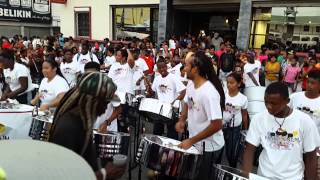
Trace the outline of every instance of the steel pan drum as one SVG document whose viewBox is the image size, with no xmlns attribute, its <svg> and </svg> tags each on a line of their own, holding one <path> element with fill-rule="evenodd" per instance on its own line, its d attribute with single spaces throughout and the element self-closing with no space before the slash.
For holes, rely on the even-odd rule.
<svg viewBox="0 0 320 180">
<path fill-rule="evenodd" d="M 154 121 L 160 120 L 161 121 L 171 121 L 173 112 L 173 108 L 171 104 L 169 103 L 163 103 L 156 99 L 150 98 L 145 98 L 143 99 L 142 99 L 139 107 L 139 111 L 141 112 L 147 117 Z"/>
<path fill-rule="evenodd" d="M 246 173 L 238 169 L 233 168 L 226 166 L 217 164 L 219 165 L 213 165 L 214 169 L 213 171 L 214 173 L 214 177 L 211 179 L 218 180 L 269 180 L 266 178 L 262 177 L 255 174 L 250 173 Z"/>
<path fill-rule="evenodd" d="M 136 157 L 136 161 L 151 169 L 159 172 L 164 175 L 175 177 L 183 179 L 194 179 L 197 175 L 199 171 L 200 164 L 202 156 L 200 152 L 194 147 L 187 150 L 182 150 L 176 146 L 182 142 L 161 136 L 151 135 L 146 135 L 141 141 Z"/>
<path fill-rule="evenodd" d="M 265 111 L 266 109 L 265 103 L 260 101 L 249 101 L 248 104 L 247 110 L 249 114 L 254 114 L 252 115 Z"/>
<path fill-rule="evenodd" d="M 266 88 L 262 86 L 258 86 L 254 87 L 249 87 L 244 89 L 244 95 L 246 95 L 248 99 L 249 102 L 254 101 L 260 101 L 264 102 L 264 98 L 265 90 Z"/>
<path fill-rule="evenodd" d="M 96 147 L 97 153 L 99 158 L 104 159 L 112 159 L 114 155 L 119 154 L 128 155 L 129 146 L 130 140 L 130 135 L 126 133 L 116 132 L 110 131 L 106 133 L 100 133 L 94 130 L 94 143 Z"/>
<path fill-rule="evenodd" d="M 35 140 L 48 141 L 49 137 L 49 132 L 51 128 L 53 120 L 53 117 L 51 116 L 36 116 L 34 117 L 33 117 L 29 132 L 29 136 L 33 139 Z"/>
</svg>

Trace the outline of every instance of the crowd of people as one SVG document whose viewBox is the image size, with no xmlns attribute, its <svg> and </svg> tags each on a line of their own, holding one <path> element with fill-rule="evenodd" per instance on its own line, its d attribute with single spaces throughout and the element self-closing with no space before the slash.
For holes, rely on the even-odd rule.
<svg viewBox="0 0 320 180">
<path fill-rule="evenodd" d="M 242 51 L 228 41 L 224 42 L 217 32 L 211 39 L 187 35 L 178 40 L 173 36 L 158 47 L 148 39 L 113 43 L 108 40 L 93 43 L 86 40 L 74 41 L 72 37 L 64 38 L 62 34 L 54 37 L 28 39 L 18 35 L 10 39 L 3 37 L 1 42 L 0 58 L 2 93 L 1 100 L 14 99 L 23 104 L 40 105 L 40 110 L 56 111 L 49 141 L 71 149 L 83 157 L 96 172 L 98 179 L 120 177 L 123 173 L 123 167 L 117 169 L 108 164 L 103 168 L 99 165 L 92 143 L 92 129 L 98 129 L 102 132 L 113 131 L 127 131 L 127 127 L 119 122 L 121 116 L 127 113 L 127 109 L 120 106 L 121 94 L 125 93 L 159 99 L 160 102 L 173 104 L 177 101 L 182 103 L 179 120 L 166 123 L 159 121 L 153 123 L 153 134 L 178 139 L 180 133 L 185 133 L 187 127 L 189 137 L 181 141 L 180 148 L 187 149 L 193 146 L 202 147 L 204 152 L 197 179 L 210 179 L 211 164 L 221 164 L 224 151 L 227 158 L 228 165 L 235 168 L 239 167 L 239 146 L 242 130 L 248 130 L 241 168 L 246 172 L 251 172 L 256 151 L 261 144 L 263 149 L 259 158 L 258 174 L 270 179 L 297 179 L 313 180 L 317 179 L 317 149 L 320 145 L 320 63 L 315 52 L 311 50 L 306 57 L 298 56 L 294 49 L 288 48 L 283 52 L 276 44 L 271 50 L 265 45 L 259 50 Z M 265 86 L 265 104 L 267 111 L 262 110 L 258 115 L 248 117 L 248 98 L 243 94 L 245 88 Z"/>
</svg>

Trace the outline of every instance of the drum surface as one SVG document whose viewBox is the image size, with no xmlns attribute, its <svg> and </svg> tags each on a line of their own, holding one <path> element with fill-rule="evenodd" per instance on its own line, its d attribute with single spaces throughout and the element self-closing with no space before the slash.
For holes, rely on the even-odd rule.
<svg viewBox="0 0 320 180">
<path fill-rule="evenodd" d="M 143 100 L 142 98 L 139 108 L 139 110 L 141 113 L 152 121 L 169 122 L 173 121 L 172 120 L 173 108 L 171 104 L 169 103 L 163 103 L 156 99 L 150 98 L 144 98 Z"/>
<path fill-rule="evenodd" d="M 159 172 L 164 175 L 175 177 L 183 179 L 194 179 L 198 174 L 200 166 L 202 155 L 194 146 L 187 150 L 182 150 L 176 146 L 182 142 L 161 136 L 151 135 L 147 135 L 141 140 L 136 159 L 137 162 L 142 164 L 148 168 Z"/>
<path fill-rule="evenodd" d="M 44 141 L 48 141 L 49 137 L 49 132 L 51 128 L 52 124 L 53 118 L 48 116 L 37 116 L 33 117 L 29 132 L 29 135 L 32 139 L 37 140 Z"/>
<path fill-rule="evenodd" d="M 249 102 L 252 101 L 262 101 L 263 103 L 264 99 L 264 96 L 266 87 L 261 86 L 257 86 L 255 87 L 248 87 L 244 89 L 244 95 L 247 96 Z"/>
<path fill-rule="evenodd" d="M 116 132 L 111 131 L 106 133 L 100 133 L 94 130 L 94 144 L 95 144 L 98 156 L 102 159 L 112 159 L 114 155 L 119 154 L 128 155 L 129 146 L 130 140 L 130 135 L 126 133 Z"/>
</svg>

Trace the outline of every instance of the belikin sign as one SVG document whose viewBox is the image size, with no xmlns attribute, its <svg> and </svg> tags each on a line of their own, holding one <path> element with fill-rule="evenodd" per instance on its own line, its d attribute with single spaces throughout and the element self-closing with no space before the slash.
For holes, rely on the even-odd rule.
<svg viewBox="0 0 320 180">
<path fill-rule="evenodd" d="M 8 21 L 9 20 L 21 22 L 42 23 L 46 23 L 50 24 L 52 20 L 51 9 L 51 5 L 50 0 L 0 0 L 0 20 L 4 20 Z"/>
</svg>

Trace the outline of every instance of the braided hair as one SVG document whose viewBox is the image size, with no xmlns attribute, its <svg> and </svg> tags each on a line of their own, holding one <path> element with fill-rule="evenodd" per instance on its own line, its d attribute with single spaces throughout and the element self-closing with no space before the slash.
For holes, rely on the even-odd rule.
<svg viewBox="0 0 320 180">
<path fill-rule="evenodd" d="M 194 66 L 198 67 L 199 71 L 199 75 L 204 78 L 210 81 L 214 86 L 218 92 L 220 96 L 220 105 L 222 110 L 224 110 L 225 106 L 225 96 L 223 88 L 221 82 L 218 77 L 213 68 L 213 66 L 212 62 L 208 56 L 207 57 L 203 51 L 199 51 L 192 55 L 193 59 L 193 66 Z"/>
<path fill-rule="evenodd" d="M 50 131 L 51 135 L 55 130 L 55 122 L 59 121 L 60 117 L 64 115 L 67 112 L 76 107 L 80 107 L 80 115 L 83 125 L 85 132 L 85 139 L 84 144 L 81 151 L 81 156 L 84 153 L 89 143 L 90 137 L 92 133 L 93 126 L 98 116 L 100 115 L 97 109 L 102 106 L 106 106 L 111 100 L 114 100 L 114 94 L 117 88 L 113 82 L 111 78 L 107 77 L 105 74 L 97 72 L 90 72 L 82 75 L 79 80 L 76 86 L 70 89 L 64 96 L 56 110 L 54 115 L 53 126 Z"/>
</svg>

